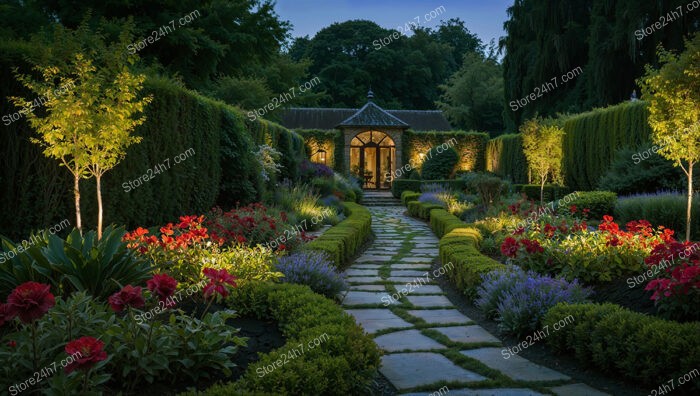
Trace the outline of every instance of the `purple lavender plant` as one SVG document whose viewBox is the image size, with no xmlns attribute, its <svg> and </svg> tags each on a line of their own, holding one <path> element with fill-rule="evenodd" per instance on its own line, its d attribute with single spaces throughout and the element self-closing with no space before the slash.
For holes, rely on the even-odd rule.
<svg viewBox="0 0 700 396">
<path fill-rule="evenodd" d="M 538 329 L 541 321 L 547 310 L 560 302 L 577 303 L 584 302 L 592 293 L 591 289 L 582 287 L 577 280 L 569 282 L 562 278 L 553 278 L 549 276 L 543 276 L 531 271 L 525 271 L 515 266 L 504 271 L 492 272 L 483 277 L 483 281 L 478 291 L 479 296 L 476 303 L 489 316 L 496 317 L 499 322 L 499 327 L 502 331 L 519 336 Z"/>
<path fill-rule="evenodd" d="M 326 253 L 315 251 L 299 251 L 288 256 L 280 257 L 276 266 L 277 270 L 284 273 L 283 282 L 307 285 L 315 292 L 321 294 L 330 298 L 334 298 L 338 293 L 348 288 L 343 275 L 338 273 L 332 265 Z"/>
</svg>

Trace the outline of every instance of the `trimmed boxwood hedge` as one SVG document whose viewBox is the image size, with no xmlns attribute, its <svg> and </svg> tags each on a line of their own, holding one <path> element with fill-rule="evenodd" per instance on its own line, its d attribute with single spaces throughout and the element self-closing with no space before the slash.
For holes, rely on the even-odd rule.
<svg viewBox="0 0 700 396">
<path fill-rule="evenodd" d="M 412 201 L 408 203 L 408 212 L 410 216 L 419 218 L 425 220 L 430 220 L 430 211 L 434 209 L 441 209 L 444 207 L 440 205 L 432 203 L 422 203 L 418 201 Z"/>
<path fill-rule="evenodd" d="M 482 255 L 479 249 L 479 244 L 482 239 L 482 235 L 478 229 L 471 227 L 465 225 L 465 228 L 454 228 L 443 236 L 439 243 L 439 251 L 441 262 L 444 263 L 452 262 L 455 266 L 454 270 L 448 273 L 448 279 L 452 281 L 458 289 L 462 290 L 468 299 L 473 299 L 476 297 L 476 290 L 482 281 L 482 276 L 487 274 L 492 271 L 506 269 L 505 265 L 486 256 Z"/>
<path fill-rule="evenodd" d="M 328 253 L 337 268 L 342 269 L 347 262 L 355 255 L 369 236 L 371 232 L 371 215 L 368 209 L 358 204 L 349 202 L 344 202 L 343 204 L 347 218 L 331 228 L 314 240 L 308 243 L 305 247 L 307 249 L 324 251 Z"/>
<path fill-rule="evenodd" d="M 333 301 L 315 293 L 307 286 L 289 284 L 255 283 L 234 291 L 226 302 L 243 316 L 253 316 L 259 319 L 276 321 L 286 340 L 286 345 L 260 356 L 260 360 L 248 366 L 242 377 L 236 382 L 224 385 L 216 385 L 203 392 L 190 394 L 214 396 L 267 394 L 282 395 L 340 395 L 365 394 L 380 363 L 380 351 L 370 336 L 365 334 L 355 320 Z M 265 372 L 265 366 L 274 366 L 278 360 L 283 360 L 284 366 Z M 307 346 L 316 339 L 321 343 L 312 349 Z M 303 343 L 303 352 L 298 348 Z"/>
<path fill-rule="evenodd" d="M 564 319 L 570 316 L 575 319 L 558 330 L 552 332 L 547 339 L 549 346 L 559 353 L 572 352 L 582 364 L 596 367 L 606 372 L 613 371 L 619 373 L 632 380 L 654 387 L 671 379 L 676 379 L 700 367 L 700 322 L 682 323 L 666 320 L 634 312 L 614 304 L 569 304 L 561 303 L 548 310 L 542 323 L 552 329 L 555 323 L 565 323 Z M 695 377 L 694 384 L 686 384 L 688 394 L 692 393 L 692 386 L 700 391 L 700 378 Z"/>
<path fill-rule="evenodd" d="M 434 233 L 441 239 L 446 234 L 457 228 L 464 228 L 468 227 L 465 223 L 456 216 L 441 208 L 442 209 L 432 209 L 430 212 L 430 226 Z"/>
<path fill-rule="evenodd" d="M 401 196 L 401 200 L 404 205 L 406 205 L 410 202 L 418 200 L 421 194 L 421 193 L 408 190 L 406 190 L 402 192 Z"/>
</svg>

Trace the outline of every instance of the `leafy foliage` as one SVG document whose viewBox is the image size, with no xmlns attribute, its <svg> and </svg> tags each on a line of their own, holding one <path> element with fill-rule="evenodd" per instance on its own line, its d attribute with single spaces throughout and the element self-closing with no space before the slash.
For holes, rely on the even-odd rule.
<svg viewBox="0 0 700 396">
<path fill-rule="evenodd" d="M 151 267 L 147 260 L 140 258 L 128 248 L 126 243 L 121 241 L 125 233 L 124 228 L 114 228 L 110 226 L 106 228 L 102 239 L 98 240 L 94 231 L 90 231 L 81 236 L 77 229 L 73 230 L 65 240 L 45 232 L 38 238 L 34 238 L 35 243 L 20 252 L 20 245 L 16 245 L 8 240 L 3 238 L 3 248 L 8 252 L 14 250 L 17 255 L 0 266 L 0 296 L 5 296 L 18 285 L 31 280 L 50 284 L 54 290 L 66 296 L 75 291 L 83 291 L 97 298 L 104 300 L 122 286 L 130 283 L 137 284 L 146 280 L 150 275 Z"/>
<path fill-rule="evenodd" d="M 557 126 L 544 124 L 541 120 L 535 119 L 525 123 L 521 128 L 523 143 L 523 151 L 528 162 L 529 167 L 538 178 L 542 187 L 540 201 L 544 201 L 543 193 L 544 185 L 550 176 L 555 181 L 561 180 L 562 152 L 562 139 L 564 135 L 564 131 Z"/>
<path fill-rule="evenodd" d="M 664 157 L 674 162 L 674 166 L 680 167 L 687 176 L 687 189 L 686 240 L 690 240 L 691 226 L 691 214 L 693 191 L 693 169 L 700 159 L 700 32 L 693 39 L 686 42 L 686 51 L 680 55 L 660 50 L 659 56 L 663 65 L 658 71 L 648 66 L 646 75 L 641 81 L 644 99 L 649 101 L 649 123 L 653 131 L 651 138 L 654 143 L 661 146 L 659 153 Z"/>
<path fill-rule="evenodd" d="M 440 88 L 444 91 L 437 104 L 454 126 L 466 130 L 490 131 L 492 137 L 500 134 L 504 128 L 502 114 L 504 110 L 503 99 L 503 85 L 502 68 L 494 58 L 484 58 L 480 53 L 465 53 L 462 67 Z"/>
<path fill-rule="evenodd" d="M 451 147 L 444 149 L 440 146 L 430 149 L 426 155 L 426 159 L 421 168 L 421 175 L 424 180 L 443 180 L 453 178 L 455 167 L 459 160 L 459 156 L 456 150 Z"/>
<path fill-rule="evenodd" d="M 598 186 L 599 190 L 611 191 L 624 195 L 639 193 L 652 193 L 662 190 L 675 190 L 682 187 L 682 175 L 679 169 L 675 168 L 671 162 L 652 152 L 646 161 L 639 154 L 652 149 L 647 147 L 634 149 L 630 148 L 624 148 L 618 151 L 610 168 L 601 178 Z"/>
</svg>

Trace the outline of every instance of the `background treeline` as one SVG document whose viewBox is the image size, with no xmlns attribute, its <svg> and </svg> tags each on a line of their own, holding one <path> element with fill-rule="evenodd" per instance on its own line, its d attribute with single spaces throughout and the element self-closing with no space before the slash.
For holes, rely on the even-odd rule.
<svg viewBox="0 0 700 396">
<path fill-rule="evenodd" d="M 501 39 L 500 44 L 505 56 L 503 61 L 506 104 L 529 95 L 536 88 L 578 67 L 583 68 L 583 74 L 564 86 L 560 81 L 559 87 L 518 111 L 505 110 L 506 128 L 515 132 L 521 123 L 535 115 L 550 116 L 566 112 L 574 113 L 618 103 L 629 98 L 634 89 L 640 93 L 635 81 L 643 75 L 645 64 L 657 65 L 656 51 L 659 44 L 670 50 L 681 50 L 684 45 L 683 38 L 700 29 L 700 10 L 687 11 L 688 0 L 641 1 L 637 0 L 516 0 L 508 10 L 509 19 L 505 25 L 507 36 Z M 662 21 L 661 17 L 667 21 L 666 25 L 640 40 L 637 31 Z M 677 18 L 672 14 L 680 6 L 683 10 L 682 16 Z"/>
<path fill-rule="evenodd" d="M 262 120 L 251 121 L 240 110 L 187 89 L 166 78 L 151 76 L 146 80 L 145 93 L 153 95 L 154 101 L 146 108 L 146 123 L 136 128 L 135 134 L 144 137 L 142 142 L 129 148 L 126 159 L 105 176 L 102 189 L 105 200 L 105 218 L 107 222 L 134 227 L 138 225 L 163 224 L 175 220 L 184 213 L 204 213 L 216 205 L 229 207 L 259 199 L 275 181 L 265 182 L 260 175 L 260 166 L 254 153 L 260 144 L 268 144 L 280 151 L 283 168 L 278 178 L 298 179 L 298 165 L 306 155 L 302 137 L 278 125 Z M 0 155 L 3 165 L 0 169 L 0 207 L 4 208 L 0 221 L 0 234 L 15 237 L 27 236 L 30 230 L 46 228 L 65 219 L 75 219 L 72 204 L 72 178 L 66 169 L 41 154 L 42 148 L 29 140 L 36 134 L 23 118 L 3 127 L 0 137 Z M 7 95 L 29 94 L 16 82 L 12 71 L 15 67 L 22 73 L 29 73 L 31 64 L 24 60 L 38 49 L 29 43 L 0 43 L 0 114 L 11 114 L 18 110 L 7 101 Z M 83 218 L 87 227 L 95 227 L 91 222 L 96 218 L 95 187 L 93 180 L 81 184 Z M 122 185 L 138 178 L 160 165 L 163 169 L 168 159 L 171 169 L 155 175 L 153 179 L 128 192 Z M 174 157 L 191 149 L 184 161 L 175 164 Z"/>
</svg>

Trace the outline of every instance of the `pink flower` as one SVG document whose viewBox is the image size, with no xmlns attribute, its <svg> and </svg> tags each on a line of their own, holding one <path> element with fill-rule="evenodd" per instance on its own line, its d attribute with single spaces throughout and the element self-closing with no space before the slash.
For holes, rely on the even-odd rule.
<svg viewBox="0 0 700 396">
<path fill-rule="evenodd" d="M 204 296 L 207 298 L 211 297 L 215 292 L 225 298 L 229 295 L 228 287 L 237 287 L 236 277 L 230 274 L 224 269 L 218 270 L 211 268 L 206 268 L 202 271 L 206 277 L 210 279 L 210 282 L 204 287 L 203 292 Z"/>
</svg>

